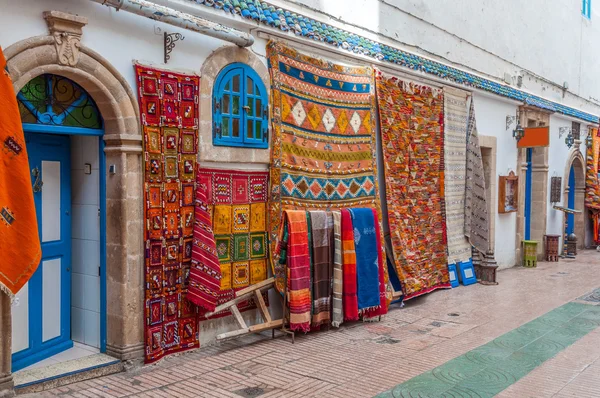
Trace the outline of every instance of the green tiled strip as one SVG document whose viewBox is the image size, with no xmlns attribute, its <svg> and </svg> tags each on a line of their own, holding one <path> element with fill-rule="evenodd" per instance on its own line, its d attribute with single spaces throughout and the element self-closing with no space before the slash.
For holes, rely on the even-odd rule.
<svg viewBox="0 0 600 398">
<path fill-rule="evenodd" d="M 516 382 L 540 365 L 583 337 L 590 332 L 600 326 L 600 306 L 587 305 L 571 302 L 555 309 L 530 322 L 503 335 L 488 343 L 451 360 L 436 368 L 411 379 L 378 396 L 383 398 L 392 397 L 410 398 L 443 397 L 453 398 L 464 397 L 492 397 Z"/>
</svg>

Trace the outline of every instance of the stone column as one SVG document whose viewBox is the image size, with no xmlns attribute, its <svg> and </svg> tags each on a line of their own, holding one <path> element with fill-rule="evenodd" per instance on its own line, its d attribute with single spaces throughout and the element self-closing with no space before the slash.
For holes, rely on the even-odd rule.
<svg viewBox="0 0 600 398">
<path fill-rule="evenodd" d="M 11 357 L 12 353 L 11 351 L 12 341 L 11 306 L 9 297 L 0 291 L 0 397 L 12 396 L 14 394 L 13 389 L 13 381 L 11 371 Z"/>
<path fill-rule="evenodd" d="M 107 353 L 124 361 L 142 360 L 144 352 L 144 284 L 143 275 L 144 265 L 143 242 L 143 217 L 142 204 L 143 198 L 141 138 L 140 134 L 120 135 L 105 135 L 106 149 L 105 147 L 107 182 L 106 187 L 107 231 Z M 137 121 L 133 118 L 129 120 L 133 132 L 137 132 Z M 121 119 L 113 122 L 118 123 L 128 122 Z M 112 166 L 115 173 L 109 172 Z"/>
</svg>

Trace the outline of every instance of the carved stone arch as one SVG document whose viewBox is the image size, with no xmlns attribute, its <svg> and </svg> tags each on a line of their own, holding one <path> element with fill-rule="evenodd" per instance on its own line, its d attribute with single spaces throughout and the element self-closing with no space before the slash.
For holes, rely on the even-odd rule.
<svg viewBox="0 0 600 398">
<path fill-rule="evenodd" d="M 4 50 L 8 68 L 16 93 L 33 78 L 46 73 L 67 77 L 85 89 L 97 105 L 104 122 L 104 130 L 106 174 L 106 223 L 107 353 L 123 360 L 142 359 L 144 350 L 143 339 L 144 306 L 143 297 L 143 237 L 142 137 L 139 122 L 139 110 L 134 92 L 120 73 L 102 56 L 78 42 L 77 54 L 71 54 L 68 63 L 58 55 L 62 47 L 57 45 L 55 35 L 34 37 L 17 42 Z M 10 367 L 11 322 L 10 305 L 4 295 L 0 300 L 0 352 L 4 352 L 0 360 L 0 390 L 12 386 Z M 108 167 L 115 165 L 115 174 L 108 173 Z M 61 13 L 67 17 L 77 17 Z"/>
<path fill-rule="evenodd" d="M 270 149 L 223 147 L 213 146 L 212 108 L 214 83 L 220 71 L 228 65 L 237 62 L 246 64 L 256 71 L 260 77 L 268 93 L 270 93 L 270 80 L 266 62 L 248 49 L 229 45 L 217 49 L 206 59 L 201 68 L 200 99 L 200 118 L 199 133 L 200 137 L 199 158 L 201 162 L 253 163 L 268 165 L 270 159 Z M 271 127 L 269 122 L 269 132 Z"/>
</svg>

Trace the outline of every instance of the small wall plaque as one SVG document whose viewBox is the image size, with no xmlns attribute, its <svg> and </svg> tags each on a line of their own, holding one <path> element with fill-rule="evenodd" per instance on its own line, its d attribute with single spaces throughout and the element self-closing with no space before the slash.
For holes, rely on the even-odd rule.
<svg viewBox="0 0 600 398">
<path fill-rule="evenodd" d="M 561 195 L 562 177 L 551 177 L 551 203 L 559 203 L 561 200 Z"/>
<path fill-rule="evenodd" d="M 498 210 L 500 214 L 516 212 L 518 208 L 518 176 L 515 175 L 513 171 L 511 171 L 508 176 L 499 176 L 499 187 Z"/>
</svg>

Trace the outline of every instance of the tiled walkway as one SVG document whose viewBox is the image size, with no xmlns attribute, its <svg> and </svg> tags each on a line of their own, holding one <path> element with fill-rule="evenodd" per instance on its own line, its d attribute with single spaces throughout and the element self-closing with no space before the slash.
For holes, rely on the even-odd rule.
<svg viewBox="0 0 600 398">
<path fill-rule="evenodd" d="M 589 251 L 579 255 L 576 261 L 562 261 L 558 263 L 540 263 L 537 269 L 516 268 L 499 272 L 499 286 L 478 285 L 437 292 L 409 301 L 404 309 L 392 307 L 389 315 L 380 323 L 342 325 L 341 329 L 298 336 L 295 344 L 283 337 L 272 340 L 264 335 L 166 359 L 154 366 L 71 385 L 47 392 L 46 396 L 85 397 L 109 396 L 170 397 L 371 397 L 389 390 L 446 363 L 496 339 L 518 333 L 513 330 L 541 316 L 550 323 L 547 330 L 543 327 L 547 322 L 537 320 L 521 329 L 523 335 L 531 337 L 543 332 L 567 338 L 558 345 L 539 340 L 542 349 L 530 353 L 535 363 L 515 360 L 515 368 L 522 373 L 498 387 L 501 376 L 484 381 L 483 385 L 497 384 L 495 389 L 445 395 L 449 397 L 485 397 L 500 392 L 499 397 L 600 397 L 600 323 L 596 317 L 578 313 L 580 308 L 591 308 L 597 314 L 600 307 L 570 302 L 600 286 L 600 253 Z M 575 328 L 579 334 L 553 332 L 558 327 L 554 322 L 566 316 L 583 317 L 573 325 L 585 324 L 587 328 Z M 427 397 L 410 390 L 406 397 Z M 512 338 L 507 344 L 515 351 Z"/>
</svg>

